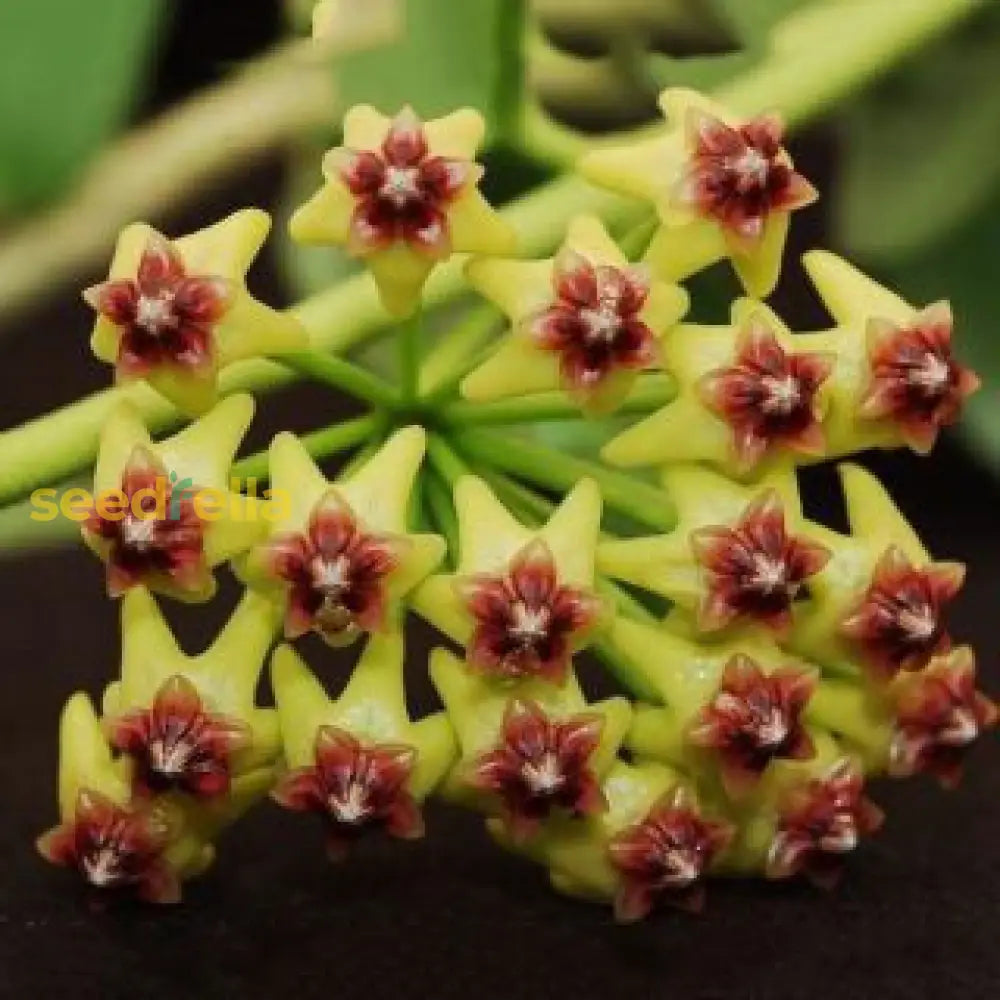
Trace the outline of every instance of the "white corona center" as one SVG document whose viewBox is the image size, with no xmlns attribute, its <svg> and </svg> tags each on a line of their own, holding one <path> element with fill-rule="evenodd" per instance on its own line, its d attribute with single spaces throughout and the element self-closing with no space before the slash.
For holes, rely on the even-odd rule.
<svg viewBox="0 0 1000 1000">
<path fill-rule="evenodd" d="M 550 794 L 555 791 L 563 784 L 565 779 L 557 757 L 553 752 L 548 751 L 536 762 L 527 761 L 522 766 L 522 775 L 531 790 L 537 794 Z"/>
<path fill-rule="evenodd" d="M 419 176 L 417 168 L 413 167 L 406 167 L 388 166 L 380 191 L 380 194 L 398 208 L 403 208 L 420 197 Z"/>
<path fill-rule="evenodd" d="M 138 300 L 136 307 L 136 324 L 152 335 L 156 335 L 175 324 L 175 317 L 172 296 L 167 295 L 153 296 L 141 295 Z"/>
<path fill-rule="evenodd" d="M 766 392 L 761 405 L 765 412 L 773 414 L 787 415 L 798 406 L 801 400 L 801 393 L 798 381 L 793 375 L 789 374 L 781 378 L 768 377 L 762 378 L 762 386 Z"/>
</svg>

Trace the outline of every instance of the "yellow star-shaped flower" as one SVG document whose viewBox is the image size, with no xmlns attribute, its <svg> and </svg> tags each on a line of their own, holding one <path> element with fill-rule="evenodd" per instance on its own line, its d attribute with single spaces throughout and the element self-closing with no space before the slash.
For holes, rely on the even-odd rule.
<svg viewBox="0 0 1000 1000">
<path fill-rule="evenodd" d="M 454 489 L 460 551 L 455 573 L 432 576 L 414 593 L 413 608 L 441 631 L 467 648 L 470 663 L 487 674 L 512 676 L 535 674 L 559 682 L 573 653 L 586 644 L 595 627 L 599 627 L 603 609 L 593 594 L 595 554 L 603 504 L 598 486 L 588 479 L 578 483 L 541 529 L 530 529 L 516 520 L 481 479 L 465 475 Z M 491 613 L 498 606 L 494 599 L 514 606 L 513 613 L 521 618 L 522 655 L 505 659 L 499 649 L 505 638 L 499 635 L 493 643 Z M 568 609 L 565 622 L 560 620 L 561 609 Z M 543 653 L 532 648 L 534 636 Z"/>
<path fill-rule="evenodd" d="M 290 433 L 279 434 L 270 446 L 270 480 L 275 517 L 268 523 L 268 536 L 236 567 L 247 582 L 276 595 L 286 607 L 285 634 L 289 639 L 313 630 L 333 646 L 351 643 L 364 633 L 388 629 L 402 599 L 436 567 L 445 554 L 445 541 L 439 536 L 408 531 L 409 500 L 424 456 L 426 440 L 424 429 L 413 426 L 397 431 L 361 468 L 341 481 L 329 482 L 299 440 Z"/>
<path fill-rule="evenodd" d="M 828 454 L 841 456 L 872 448 L 895 448 L 906 444 L 919 453 L 929 453 L 941 428 L 957 421 L 965 399 L 979 388 L 978 376 L 958 363 L 952 352 L 953 320 L 949 304 L 943 302 L 919 310 L 839 257 L 827 251 L 812 251 L 803 256 L 804 267 L 837 326 L 832 330 L 799 337 L 804 350 L 829 353 L 836 358 L 831 384 L 830 417 L 826 425 Z"/>
<path fill-rule="evenodd" d="M 369 266 L 387 311 L 400 317 L 414 312 L 424 284 L 436 264 L 456 253 L 501 254 L 513 252 L 515 235 L 477 190 L 483 170 L 474 160 L 486 126 L 480 114 L 468 108 L 424 124 L 408 106 L 391 119 L 366 104 L 351 109 L 344 118 L 344 145 L 328 152 L 322 167 L 326 182 L 319 192 L 296 212 L 291 221 L 292 237 L 302 243 L 342 245 Z"/>
<path fill-rule="evenodd" d="M 553 259 L 526 262 L 504 259 L 476 259 L 467 266 L 466 273 L 473 286 L 507 314 L 512 327 L 491 357 L 465 378 L 461 391 L 467 399 L 483 401 L 564 387 L 589 412 L 607 412 L 617 407 L 625 398 L 641 370 L 654 364 L 659 355 L 659 343 L 688 310 L 688 296 L 680 287 L 651 279 L 645 268 L 631 265 L 597 218 L 582 215 L 571 222 L 564 245 Z"/>
<path fill-rule="evenodd" d="M 110 684 L 103 695 L 102 710 L 105 717 L 116 717 L 136 709 L 150 709 L 165 683 L 176 676 L 184 677 L 199 694 L 207 710 L 247 724 L 251 739 L 232 757 L 235 775 L 273 765 L 281 746 L 275 710 L 256 707 L 255 696 L 264 661 L 273 641 L 281 617 L 274 603 L 251 591 L 246 591 L 223 630 L 204 652 L 190 657 L 180 647 L 153 596 L 144 588 L 135 588 L 123 599 L 121 614 L 122 653 L 120 679 Z"/>
<path fill-rule="evenodd" d="M 470 671 L 462 661 L 443 648 L 432 652 L 430 674 L 456 734 L 461 757 L 446 781 L 444 792 L 448 797 L 490 813 L 496 813 L 496 804 L 492 796 L 475 787 L 471 777 L 483 755 L 493 751 L 501 740 L 512 704 L 518 703 L 536 705 L 549 719 L 559 722 L 593 716 L 601 720 L 599 739 L 587 762 L 587 767 L 598 780 L 613 766 L 631 719 L 631 705 L 623 697 L 614 697 L 592 704 L 588 703 L 572 670 L 560 687 L 536 678 L 525 678 L 502 684 L 485 680 Z"/>
<path fill-rule="evenodd" d="M 665 597 L 692 616 L 704 602 L 706 595 L 705 567 L 698 559 L 693 539 L 702 530 L 734 525 L 751 507 L 773 496 L 783 515 L 785 528 L 790 533 L 801 528 L 803 521 L 795 470 L 787 466 L 774 468 L 752 485 L 743 485 L 699 465 L 679 464 L 665 467 L 661 482 L 677 509 L 677 527 L 669 533 L 659 536 L 604 540 L 598 547 L 597 565 L 600 572 Z"/>
<path fill-rule="evenodd" d="M 799 653 L 843 673 L 856 674 L 859 660 L 858 648 L 843 632 L 842 627 L 872 583 L 878 566 L 889 552 L 899 552 L 915 569 L 926 569 L 932 562 L 930 554 L 885 488 L 871 473 L 854 464 L 841 464 L 838 468 L 851 530 L 847 536 L 813 523 L 808 523 L 807 532 L 831 552 L 830 562 L 810 581 L 811 600 L 803 605 L 788 640 L 789 646 Z M 961 567 L 953 564 L 939 565 L 960 575 Z"/>
<path fill-rule="evenodd" d="M 233 460 L 253 416 L 254 406 L 251 396 L 235 394 L 183 430 L 159 442 L 154 442 L 134 405 L 124 402 L 113 411 L 102 431 L 94 477 L 93 510 L 81 527 L 85 543 L 107 564 L 109 589 L 116 595 L 139 583 L 183 601 L 204 602 L 215 594 L 217 583 L 210 569 L 248 550 L 267 530 L 265 500 L 240 494 L 229 478 Z"/>
<path fill-rule="evenodd" d="M 415 722 L 410 719 L 405 700 L 403 637 L 398 631 L 370 638 L 346 688 L 337 699 L 329 698 L 320 682 L 290 646 L 279 646 L 272 659 L 272 682 L 282 734 L 285 760 L 289 768 L 300 768 L 313 764 L 317 732 L 323 727 L 329 726 L 347 732 L 363 743 L 406 746 L 417 752 L 407 787 L 414 799 L 420 803 L 437 787 L 455 760 L 457 749 L 453 731 L 446 715 L 439 712 Z"/>
<path fill-rule="evenodd" d="M 632 466 L 681 462 L 705 462 L 734 477 L 760 476 L 771 463 L 785 464 L 791 457 L 798 463 L 814 462 L 828 456 L 826 424 L 835 359 L 830 353 L 804 350 L 805 339 L 794 335 L 775 313 L 759 302 L 740 300 L 733 304 L 731 326 L 680 325 L 664 343 L 664 367 L 674 375 L 679 391 L 668 405 L 625 430 L 605 446 L 602 457 L 615 465 Z"/>
<path fill-rule="evenodd" d="M 120 234 L 107 281 L 86 291 L 83 296 L 99 315 L 90 340 L 94 355 L 115 367 L 119 379 L 143 378 L 183 412 L 192 416 L 206 411 L 216 402 L 218 372 L 237 360 L 304 349 L 309 337 L 300 322 L 289 314 L 276 311 L 253 298 L 246 289 L 246 273 L 261 248 L 271 225 L 269 215 L 257 209 L 245 209 L 202 231 L 171 241 L 144 224 L 130 225 Z"/>
<path fill-rule="evenodd" d="M 623 889 L 622 871 L 614 865 L 609 848 L 613 840 L 625 830 L 643 821 L 653 807 L 671 793 L 682 780 L 677 771 L 652 761 L 631 764 L 616 759 L 603 778 L 602 788 L 608 807 L 606 812 L 582 820 L 564 817 L 553 818 L 545 825 L 538 836 L 523 842 L 514 841 L 502 821 L 494 819 L 487 820 L 488 831 L 505 849 L 525 855 L 548 868 L 550 881 L 555 890 L 571 897 L 600 902 L 613 902 Z"/>
<path fill-rule="evenodd" d="M 780 118 L 770 114 L 743 122 L 701 94 L 681 88 L 664 90 L 659 102 L 668 122 L 664 135 L 629 147 L 595 151 L 583 157 L 579 169 L 590 181 L 654 202 L 662 224 L 645 257 L 657 275 L 668 282 L 682 280 L 719 260 L 730 258 L 749 295 L 761 299 L 769 295 L 777 283 L 792 211 L 815 201 L 816 191 L 797 171 L 781 144 L 784 131 Z"/>
</svg>

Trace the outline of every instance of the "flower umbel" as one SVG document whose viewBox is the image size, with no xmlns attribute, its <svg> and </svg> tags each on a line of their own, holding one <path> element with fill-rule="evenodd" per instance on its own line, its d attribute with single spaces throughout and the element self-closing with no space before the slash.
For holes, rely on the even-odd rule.
<svg viewBox="0 0 1000 1000">
<path fill-rule="evenodd" d="M 690 108 L 686 125 L 691 160 L 677 191 L 679 202 L 696 208 L 699 213 L 718 222 L 740 240 L 755 243 L 762 239 L 768 215 L 776 211 L 789 212 L 813 203 L 818 197 L 816 190 L 801 174 L 795 171 L 782 145 L 784 125 L 780 117 L 773 114 L 761 116 L 732 127 L 700 108 Z"/>
<path fill-rule="evenodd" d="M 625 829 L 613 838 L 608 847 L 612 863 L 621 874 L 622 885 L 615 900 L 615 916 L 621 922 L 632 922 L 645 916 L 652 908 L 657 897 L 684 910 L 699 912 L 704 906 L 704 887 L 700 880 L 713 859 L 728 846 L 734 831 L 729 824 L 707 820 L 702 817 L 691 793 L 681 785 L 656 803 L 641 822 Z"/>
<path fill-rule="evenodd" d="M 753 317 L 738 337 L 733 365 L 708 373 L 702 381 L 699 391 L 704 404 L 726 422 L 732 430 L 734 450 L 739 464 L 746 469 L 753 468 L 772 448 L 783 447 L 807 455 L 822 454 L 824 443 L 818 392 L 832 370 L 833 359 L 825 355 L 786 352 L 768 327 Z"/>
<path fill-rule="evenodd" d="M 467 649 L 468 663 L 474 668 L 496 676 L 512 678 L 539 676 L 558 684 L 564 680 L 572 654 L 581 637 L 593 627 L 600 615 L 602 606 L 600 599 L 587 591 L 560 583 L 552 553 L 543 540 L 536 539 L 514 556 L 505 575 L 479 575 L 457 580 L 457 584 L 466 608 L 475 620 L 475 628 Z"/>
<path fill-rule="evenodd" d="M 883 821 L 883 812 L 863 794 L 864 779 L 856 764 L 846 758 L 835 764 L 824 777 L 795 787 L 789 792 L 783 805 L 776 835 L 770 849 L 767 862 L 767 876 L 778 880 L 802 872 L 817 885 L 829 889 L 839 878 L 845 855 L 854 850 L 862 836 L 878 831 Z"/>
<path fill-rule="evenodd" d="M 958 363 L 952 351 L 953 317 L 948 303 L 938 303 L 916 316 L 911 325 L 902 326 L 888 320 L 872 319 L 868 327 L 868 347 L 871 379 L 859 409 L 864 418 L 893 421 L 898 424 L 907 442 L 918 452 L 927 453 L 933 447 L 940 429 L 958 420 L 965 399 L 977 390 L 980 383 L 974 372 Z"/>
<path fill-rule="evenodd" d="M 788 535 L 783 506 L 777 491 L 770 490 L 745 510 L 741 518 L 732 527 L 707 527 L 696 530 L 691 537 L 692 548 L 705 573 L 707 591 L 699 611 L 699 625 L 704 631 L 722 628 L 739 618 L 752 619 L 782 634 L 790 626 L 792 605 L 809 577 L 819 572 L 828 562 L 831 553 L 824 547 L 802 536 Z"/>
<path fill-rule="evenodd" d="M 194 509 L 193 498 L 196 489 L 190 486 L 176 495 L 163 463 L 145 447 L 137 445 L 122 474 L 121 485 L 122 502 L 116 509 L 114 518 L 107 518 L 95 508 L 83 526 L 106 561 L 107 587 L 111 597 L 118 597 L 135 585 L 167 581 L 181 591 L 199 594 L 211 585 L 211 574 L 204 554 L 204 526 Z M 162 493 L 165 511 L 157 512 L 158 493 Z"/>
<path fill-rule="evenodd" d="M 200 695 L 190 680 L 179 674 L 171 677 L 160 687 L 149 709 L 136 710 L 106 722 L 109 741 L 114 748 L 132 758 L 135 764 L 133 780 L 135 791 L 144 796 L 177 789 L 198 797 L 209 798 L 224 795 L 229 791 L 231 778 L 230 759 L 233 753 L 250 744 L 250 729 L 244 721 L 208 712 Z"/>
<path fill-rule="evenodd" d="M 778 758 L 797 760 L 809 759 L 814 753 L 813 742 L 802 724 L 801 715 L 816 686 L 816 674 L 791 667 L 778 669 L 769 675 L 764 674 L 759 665 L 745 655 L 736 655 L 726 664 L 716 696 L 696 715 L 687 737 L 696 746 L 712 750 L 719 755 L 724 783 L 730 794 L 739 795 L 752 785 L 772 760 Z"/>
<path fill-rule="evenodd" d="M 890 749 L 889 772 L 901 778 L 923 771 L 935 775 L 944 787 L 955 787 L 960 779 L 964 757 L 978 737 L 998 722 L 997 706 L 975 688 L 975 661 L 971 649 L 963 646 L 947 656 L 935 659 L 922 673 L 901 677 L 895 699 L 897 714 L 897 729 Z"/>
<path fill-rule="evenodd" d="M 134 892 L 139 898 L 149 902 L 172 903 L 180 900 L 179 880 L 163 858 L 168 842 L 168 830 L 159 815 L 143 807 L 121 807 L 95 791 L 84 789 L 78 795 L 73 819 L 45 833 L 38 839 L 37 848 L 44 858 L 56 865 L 75 868 L 89 885 L 98 890 L 118 890 Z"/>
<path fill-rule="evenodd" d="M 913 671 L 925 666 L 935 653 L 947 650 L 951 642 L 945 619 L 945 610 L 962 588 L 965 567 L 956 563 L 931 564 L 916 568 L 899 548 L 892 546 L 885 553 L 876 566 L 870 586 L 856 609 L 841 625 L 841 632 L 857 644 L 867 664 L 882 678 L 889 679 L 901 670 Z"/>
<path fill-rule="evenodd" d="M 263 559 L 273 575 L 288 585 L 289 598 L 285 624 L 285 638 L 295 638 L 313 630 L 331 645 L 347 645 L 364 633 L 382 629 L 386 622 L 386 580 L 398 566 L 405 538 L 366 533 L 349 506 L 335 490 L 330 490 L 311 514 L 306 533 L 278 535 L 264 545 Z"/>
<path fill-rule="evenodd" d="M 419 808 L 407 788 L 416 758 L 416 751 L 412 747 L 398 744 L 361 742 L 346 731 L 333 726 L 323 726 L 317 732 L 314 752 L 316 765 L 293 770 L 283 777 L 271 796 L 283 807 L 296 811 L 313 811 L 322 815 L 328 827 L 327 846 L 332 857 L 339 858 L 345 854 L 351 841 L 367 829 L 380 825 L 393 837 L 412 839 L 423 835 L 424 827 Z"/>
<path fill-rule="evenodd" d="M 476 760 L 468 779 L 473 786 L 498 795 L 512 836 L 520 841 L 532 835 L 541 821 L 557 808 L 578 816 L 593 815 L 606 807 L 599 783 L 588 763 L 599 743 L 604 721 L 597 713 L 585 713 L 558 720 L 550 718 L 537 703 L 524 699 L 511 699 L 505 712 L 499 745 Z"/>
</svg>

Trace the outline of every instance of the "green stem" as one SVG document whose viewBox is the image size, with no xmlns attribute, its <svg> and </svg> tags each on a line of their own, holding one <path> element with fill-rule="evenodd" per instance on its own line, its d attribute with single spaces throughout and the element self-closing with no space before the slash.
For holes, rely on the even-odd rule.
<svg viewBox="0 0 1000 1000">
<path fill-rule="evenodd" d="M 502 324 L 501 313 L 490 304 L 478 303 L 462 319 L 457 321 L 426 356 L 420 370 L 419 383 L 419 396 L 426 404 L 433 404 L 456 394 L 459 384 L 466 374 L 479 363 L 485 347 L 494 339 Z"/>
<path fill-rule="evenodd" d="M 654 215 L 625 233 L 619 240 L 619 245 L 622 251 L 629 260 L 634 262 L 640 260 L 648 248 L 650 243 L 660 224 L 659 219 Z"/>
<path fill-rule="evenodd" d="M 10 555 L 14 556 L 25 552 L 71 544 L 80 540 L 80 524 L 60 515 L 45 521 L 32 520 L 31 515 L 36 508 L 29 499 L 0 510 L 0 560 Z M 79 487 L 89 491 L 91 484 L 82 480 L 71 480 L 57 487 L 57 495 L 61 495 L 70 488 Z"/>
<path fill-rule="evenodd" d="M 301 438 L 302 443 L 313 458 L 322 459 L 351 449 L 381 434 L 384 425 L 383 418 L 377 414 L 368 414 L 306 435 Z M 253 478 L 260 482 L 269 481 L 269 463 L 267 451 L 262 451 L 238 461 L 232 468 L 231 476 L 242 481 Z"/>
<path fill-rule="evenodd" d="M 429 434 L 427 445 L 427 455 L 433 467 L 452 490 L 461 477 L 470 473 L 470 468 L 454 450 L 444 438 L 437 434 Z"/>
<path fill-rule="evenodd" d="M 563 391 L 551 391 L 489 402 L 457 401 L 444 406 L 438 415 L 441 421 L 451 426 L 462 427 L 481 425 L 498 425 L 557 420 L 579 420 L 582 416 L 579 403 Z M 668 404 L 677 393 L 672 377 L 660 374 L 649 374 L 641 377 L 616 414 L 647 414 Z"/>
<path fill-rule="evenodd" d="M 458 556 L 459 550 L 459 536 L 457 519 L 450 490 L 444 480 L 432 467 L 424 472 L 424 487 L 426 504 L 432 521 L 439 532 L 446 540 L 453 565 Z"/>
<path fill-rule="evenodd" d="M 598 637 L 591 643 L 591 648 L 618 683 L 635 698 L 654 704 L 662 702 L 662 697 L 641 672 L 635 669 L 628 657 L 622 655 L 609 640 Z"/>
<path fill-rule="evenodd" d="M 599 464 L 559 452 L 544 446 L 482 430 L 464 430 L 455 432 L 453 439 L 456 447 L 466 455 L 539 485 L 561 491 L 569 491 L 581 478 L 593 478 L 599 485 L 606 504 L 638 523 L 662 532 L 670 532 L 676 525 L 676 511 L 670 498 L 660 489 L 622 473 L 610 470 Z"/>
<path fill-rule="evenodd" d="M 411 404 L 417 399 L 422 339 L 423 335 L 421 310 L 418 308 L 414 315 L 405 321 L 396 333 L 399 356 L 399 374 L 402 398 L 405 404 Z"/>
<path fill-rule="evenodd" d="M 884 759 L 892 734 L 893 722 L 883 703 L 869 690 L 860 685 L 825 679 L 817 688 L 807 705 L 806 714 L 809 720 L 845 737 L 859 746 L 871 757 Z"/>
<path fill-rule="evenodd" d="M 516 143 L 520 113 L 527 77 L 524 42 L 527 22 L 527 0 L 506 0 L 498 8 L 496 16 L 496 50 L 501 56 L 493 90 L 492 113 L 495 141 L 508 143 L 512 145 Z"/>
<path fill-rule="evenodd" d="M 279 358 L 282 364 L 306 377 L 345 392 L 377 408 L 392 410 L 399 406 L 401 396 L 391 385 L 367 370 L 336 356 L 314 352 L 296 352 Z"/>
<path fill-rule="evenodd" d="M 407 515 L 407 525 L 408 531 L 418 533 L 425 533 L 431 530 L 425 498 L 425 476 L 422 471 L 416 478 L 410 493 Z"/>
<path fill-rule="evenodd" d="M 624 589 L 614 582 L 604 577 L 598 577 L 596 581 L 596 590 L 612 602 L 618 614 L 652 626 L 659 627 L 660 621 L 643 605 Z"/>
</svg>

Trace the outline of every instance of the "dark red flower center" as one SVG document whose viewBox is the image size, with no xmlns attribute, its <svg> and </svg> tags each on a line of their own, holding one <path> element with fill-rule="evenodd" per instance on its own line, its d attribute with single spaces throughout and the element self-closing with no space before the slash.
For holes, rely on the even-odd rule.
<svg viewBox="0 0 1000 1000">
<path fill-rule="evenodd" d="M 423 821 L 418 807 L 407 787 L 416 761 L 416 752 L 413 747 L 399 744 L 362 742 L 346 731 L 332 726 L 323 726 L 317 733 L 315 748 L 315 766 L 292 770 L 280 781 L 272 796 L 283 807 L 296 811 L 319 812 L 328 826 L 328 848 L 334 857 L 342 856 L 351 841 L 366 829 L 381 827 L 393 836 L 410 839 L 423 834 Z"/>
<path fill-rule="evenodd" d="M 934 654 L 950 647 L 950 641 L 944 611 L 961 589 L 965 569 L 959 564 L 944 563 L 915 568 L 901 550 L 891 546 L 876 566 L 870 586 L 856 609 L 841 625 L 842 632 L 856 642 L 868 665 L 884 677 L 891 677 L 901 670 L 917 670 L 926 665 Z"/>
<path fill-rule="evenodd" d="M 136 710 L 108 722 L 110 743 L 118 750 L 131 756 L 136 764 L 134 779 L 139 794 L 151 794 L 177 789 L 199 797 L 211 797 L 226 794 L 230 785 L 230 762 L 233 753 L 250 742 L 249 728 L 242 721 L 208 712 L 197 690 L 191 682 L 180 674 L 167 679 L 158 691 L 150 709 Z"/>
<path fill-rule="evenodd" d="M 890 753 L 890 773 L 897 776 L 907 776 L 921 772 L 933 773 L 946 787 L 954 787 L 959 781 L 965 755 L 981 734 L 996 725 L 998 715 L 996 706 L 975 688 L 975 662 L 970 650 L 962 647 L 946 658 L 935 660 L 920 674 L 907 677 L 896 697 L 897 726 Z"/>
<path fill-rule="evenodd" d="M 544 349 L 559 354 L 561 374 L 569 390 L 586 396 L 615 371 L 642 369 L 652 364 L 656 357 L 656 337 L 640 316 L 649 295 L 649 277 L 641 267 L 597 266 L 573 251 L 565 251 L 556 259 L 553 281 L 556 300 L 532 319 L 531 332 L 536 342 Z"/>
<path fill-rule="evenodd" d="M 73 821 L 60 825 L 42 836 L 37 843 L 43 857 L 55 864 L 76 869 L 90 886 L 102 890 L 134 890 L 141 898 L 154 902 L 173 902 L 179 899 L 180 890 L 177 878 L 162 857 L 169 840 L 169 833 L 159 815 L 142 807 L 121 807 L 96 792 L 85 790 L 79 794 Z"/>
<path fill-rule="evenodd" d="M 622 885 L 614 903 L 618 920 L 629 922 L 642 918 L 648 913 L 658 895 L 684 909 L 697 911 L 703 907 L 704 891 L 699 881 L 714 857 L 726 847 L 733 835 L 732 827 L 724 823 L 708 821 L 702 818 L 691 795 L 684 788 L 677 788 L 655 805 L 641 822 L 622 831 L 609 844 L 610 859 L 622 877 Z"/>
<path fill-rule="evenodd" d="M 733 527 L 707 527 L 692 533 L 692 548 L 705 572 L 707 591 L 700 610 L 699 625 L 706 630 L 720 629 L 741 616 L 757 620 L 779 631 L 785 631 L 790 624 L 792 603 L 799 595 L 806 580 L 821 570 L 831 556 L 826 548 L 806 538 L 787 534 L 782 501 L 775 491 L 769 491 L 749 506 Z"/>
<path fill-rule="evenodd" d="M 578 816 L 594 814 L 607 806 L 589 762 L 598 745 L 603 727 L 601 715 L 586 713 L 555 721 L 536 703 L 529 700 L 513 699 L 507 705 L 498 746 L 477 759 L 469 779 L 473 786 L 497 796 L 512 834 L 520 840 L 533 833 L 539 823 L 558 807 Z"/>
<path fill-rule="evenodd" d="M 820 422 L 817 395 L 832 370 L 834 360 L 825 354 L 786 353 L 770 329 L 759 320 L 753 319 L 738 337 L 733 366 L 708 373 L 700 384 L 699 391 L 704 404 L 733 428 L 735 454 L 742 465 L 751 468 L 772 448 L 779 445 L 809 455 L 821 454 L 825 441 Z"/>
<path fill-rule="evenodd" d="M 136 278 L 110 281 L 87 290 L 85 300 L 99 313 L 121 330 L 117 366 L 119 374 L 126 377 L 140 377 L 161 366 L 175 367 L 200 376 L 212 374 L 215 363 L 214 327 L 231 305 L 233 290 L 230 282 L 220 277 L 188 275 L 181 257 L 168 241 L 157 234 L 151 237 L 141 256 Z"/>
<path fill-rule="evenodd" d="M 769 878 L 787 878 L 802 871 L 818 885 L 829 887 L 839 876 L 844 856 L 854 850 L 862 836 L 876 831 L 882 824 L 883 814 L 863 793 L 863 778 L 857 766 L 843 759 L 823 779 L 811 781 L 790 791 L 783 806 L 777 832 L 768 857 L 767 874 Z"/>
<path fill-rule="evenodd" d="M 803 727 L 801 715 L 815 688 L 817 678 L 811 673 L 790 667 L 780 669 L 767 676 L 751 658 L 737 654 L 726 664 L 717 694 L 697 715 L 689 732 L 689 738 L 695 745 L 713 750 L 720 758 L 724 783 L 732 794 L 740 794 L 756 780 L 774 758 L 809 759 L 814 753 L 812 741 Z"/>
<path fill-rule="evenodd" d="M 754 242 L 762 237 L 768 216 L 775 211 L 792 211 L 816 201 L 817 192 L 802 175 L 794 171 L 782 144 L 785 125 L 774 115 L 761 116 L 735 128 L 700 110 L 692 110 L 688 123 L 688 139 L 692 152 L 689 168 L 680 185 L 679 195 L 681 202 L 694 206 L 703 215 L 716 220 L 739 239 Z"/>
<path fill-rule="evenodd" d="M 411 109 L 405 108 L 394 120 L 379 151 L 340 148 L 331 152 L 327 168 L 342 179 L 355 198 L 356 204 L 352 218 L 349 247 L 355 253 L 362 256 L 401 241 L 435 258 L 444 258 L 450 253 L 451 245 L 447 208 L 469 185 L 478 182 L 482 170 L 470 161 L 431 155 L 423 125 Z"/>
<path fill-rule="evenodd" d="M 508 677 L 542 676 L 560 684 L 565 677 L 575 644 L 596 623 L 601 611 L 600 600 L 585 590 L 560 584 L 551 552 L 543 541 L 537 539 L 515 556 L 504 576 L 479 575 L 458 582 L 459 593 L 476 624 L 467 651 L 469 665 L 490 674 Z"/>
<path fill-rule="evenodd" d="M 323 498 L 312 513 L 306 534 L 288 534 L 277 537 L 267 544 L 265 554 L 271 573 L 289 586 L 289 602 L 285 625 L 285 637 L 296 638 L 309 631 L 315 631 L 331 645 L 343 645 L 353 641 L 364 632 L 376 631 L 383 627 L 386 610 L 388 579 L 399 566 L 405 544 L 404 538 L 366 533 L 348 504 L 333 490 Z"/>
<path fill-rule="evenodd" d="M 888 419 L 898 423 L 911 446 L 922 452 L 930 451 L 940 429 L 958 420 L 965 399 L 979 387 L 979 379 L 972 371 L 956 362 L 952 349 L 953 320 L 950 308 L 945 302 L 928 308 L 910 327 L 901 327 L 886 321 L 873 320 L 869 329 L 869 359 L 871 379 L 860 409 L 861 415 L 874 419 Z"/>
<path fill-rule="evenodd" d="M 86 531 L 97 540 L 107 564 L 108 591 L 115 597 L 136 584 L 166 580 L 183 590 L 196 591 L 203 587 L 209 572 L 205 559 L 204 544 L 205 525 L 198 516 L 193 502 L 197 489 L 189 484 L 178 490 L 164 467 L 149 450 L 140 446 L 135 449 L 123 473 L 120 496 L 100 498 L 91 513 L 84 525 Z"/>
</svg>

